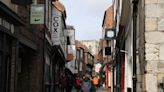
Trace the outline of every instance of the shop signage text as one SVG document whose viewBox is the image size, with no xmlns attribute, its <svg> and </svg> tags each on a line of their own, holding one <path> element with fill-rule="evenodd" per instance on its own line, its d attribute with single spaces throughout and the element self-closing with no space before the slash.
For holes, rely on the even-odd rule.
<svg viewBox="0 0 164 92">
<path fill-rule="evenodd" d="M 33 24 L 44 24 L 44 5 L 40 4 L 36 5 L 31 5 L 31 10 L 30 19 L 30 23 Z"/>
</svg>

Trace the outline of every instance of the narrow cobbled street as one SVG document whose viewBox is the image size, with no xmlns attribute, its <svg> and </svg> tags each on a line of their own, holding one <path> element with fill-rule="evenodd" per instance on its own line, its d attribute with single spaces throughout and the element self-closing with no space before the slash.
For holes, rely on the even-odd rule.
<svg viewBox="0 0 164 92">
<path fill-rule="evenodd" d="M 0 0 L 0 92 L 79 92 L 83 91 L 84 92 L 164 92 L 164 0 Z"/>
</svg>

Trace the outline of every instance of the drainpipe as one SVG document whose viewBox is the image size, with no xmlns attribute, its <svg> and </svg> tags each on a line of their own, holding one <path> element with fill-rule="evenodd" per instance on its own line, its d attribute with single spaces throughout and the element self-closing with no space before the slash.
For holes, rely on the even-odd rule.
<svg viewBox="0 0 164 92">
<path fill-rule="evenodd" d="M 112 87 L 113 85 L 112 92 L 115 92 L 115 74 L 116 68 L 115 70 L 116 64 L 116 60 L 114 58 L 113 63 L 113 67 L 112 72 L 113 73 L 112 78 L 113 82 L 112 80 L 113 84 Z M 113 57 L 115 58 L 117 57 Z"/>
<path fill-rule="evenodd" d="M 46 20 L 45 22 L 46 16 L 46 0 L 44 0 L 44 23 L 43 36 L 43 49 L 42 47 L 43 53 L 42 51 L 43 58 L 42 56 L 43 60 L 43 61 L 42 65 L 43 63 L 42 68 L 43 68 L 42 71 L 43 71 L 42 76 L 42 91 L 40 92 L 45 92 L 45 65 L 46 59 L 45 61 L 46 49 L 46 36 L 45 38 L 46 32 L 46 25 L 45 27 L 46 23 Z M 37 4 L 37 0 L 34 0 L 34 4 Z M 51 61 L 50 60 L 50 62 L 51 62 Z"/>
<path fill-rule="evenodd" d="M 133 5 L 133 79 L 132 77 L 133 81 L 133 92 L 137 92 L 137 84 L 136 86 L 137 82 L 137 73 L 136 60 L 136 42 L 137 38 L 136 40 L 137 34 L 136 30 L 137 32 L 137 12 L 138 0 L 134 0 L 132 1 Z"/>
<path fill-rule="evenodd" d="M 121 64 L 120 55 L 120 51 L 119 51 L 116 57 L 116 90 L 114 91 L 119 92 L 121 92 L 121 75 L 122 77 L 121 72 Z"/>
</svg>

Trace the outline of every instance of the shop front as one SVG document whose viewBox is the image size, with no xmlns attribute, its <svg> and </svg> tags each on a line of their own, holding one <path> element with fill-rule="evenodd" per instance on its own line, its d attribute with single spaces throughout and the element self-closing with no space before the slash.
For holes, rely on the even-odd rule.
<svg viewBox="0 0 164 92">
<path fill-rule="evenodd" d="M 15 29 L 16 26 L 22 25 L 23 22 L 19 19 L 17 15 L 14 13 L 5 5 L 0 1 L 0 12 L 1 10 L 0 17 L 0 92 L 9 92 L 10 89 L 8 89 L 12 87 L 11 86 L 10 82 L 12 81 L 10 77 L 11 77 L 11 73 L 12 71 L 11 69 L 13 64 L 12 61 L 14 61 L 16 57 L 16 42 Z"/>
<path fill-rule="evenodd" d="M 52 59 L 52 65 L 53 79 L 53 86 L 54 84 L 53 88 L 54 92 L 64 92 L 65 88 L 65 87 L 64 83 L 67 81 L 64 81 L 65 77 L 65 68 L 66 58 L 65 58 L 63 53 L 60 47 L 56 46 L 53 46 Z"/>
<path fill-rule="evenodd" d="M 12 42 L 11 44 L 12 40 L 11 37 L 0 30 L 0 91 L 2 92 L 6 92 L 9 87 L 9 84 L 8 84 L 10 80 L 9 77 L 11 72 L 10 68 L 11 62 L 11 56 L 12 56 L 10 52 L 11 52 L 12 48 Z"/>
</svg>

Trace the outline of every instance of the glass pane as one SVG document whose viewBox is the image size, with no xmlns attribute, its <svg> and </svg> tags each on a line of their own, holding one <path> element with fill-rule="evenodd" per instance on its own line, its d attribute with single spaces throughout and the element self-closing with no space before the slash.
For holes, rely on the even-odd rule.
<svg viewBox="0 0 164 92">
<path fill-rule="evenodd" d="M 2 45 L 3 41 L 3 36 L 1 31 L 0 34 L 0 50 L 2 50 L 2 47 L 3 43 Z"/>
<path fill-rule="evenodd" d="M 0 52 L 0 83 L 3 83 L 2 82 L 3 79 L 2 78 L 2 52 Z M 3 88 L 2 84 L 1 84 L 0 85 L 0 90 L 4 89 Z"/>
<path fill-rule="evenodd" d="M 2 52 L 0 52 L 0 68 L 2 64 Z"/>
<path fill-rule="evenodd" d="M 5 48 L 7 52 L 10 52 L 11 48 L 11 40 L 7 35 L 6 40 Z"/>
</svg>

